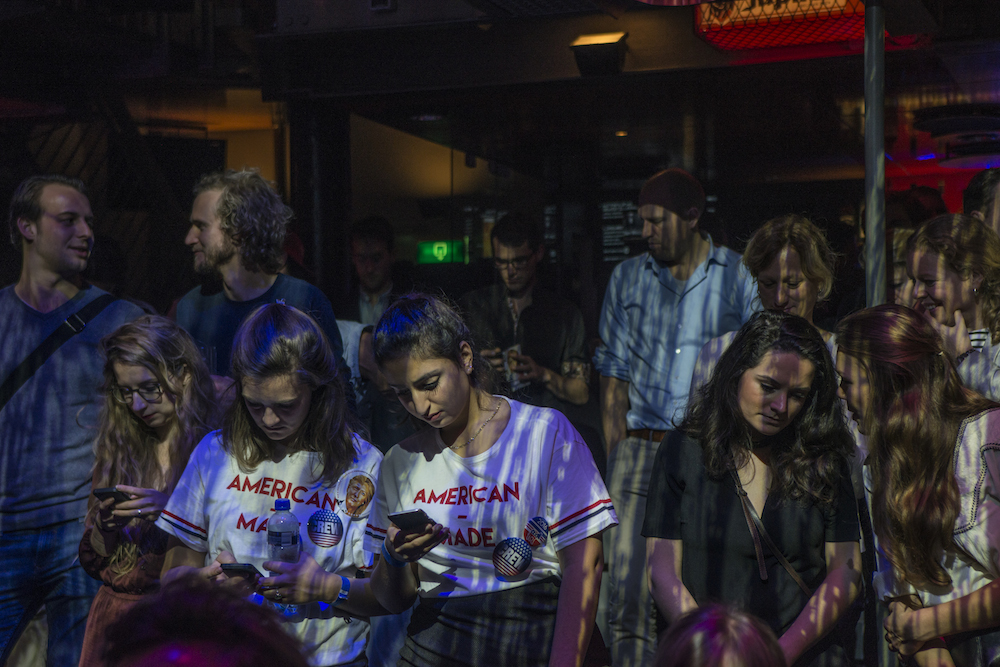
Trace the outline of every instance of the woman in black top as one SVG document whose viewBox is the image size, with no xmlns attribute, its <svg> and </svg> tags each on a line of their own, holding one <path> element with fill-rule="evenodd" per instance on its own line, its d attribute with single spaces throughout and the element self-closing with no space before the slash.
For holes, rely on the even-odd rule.
<svg viewBox="0 0 1000 667">
<path fill-rule="evenodd" d="M 858 594 L 860 559 L 858 519 L 846 461 L 853 445 L 838 398 L 833 364 L 820 333 L 803 318 L 778 312 L 763 312 L 744 325 L 719 362 L 709 382 L 694 396 L 683 424 L 660 447 L 652 475 L 643 533 L 647 539 L 647 567 L 651 591 L 659 610 L 670 620 L 701 604 L 720 601 L 735 604 L 765 621 L 775 631 L 789 665 L 847 664 L 847 655 L 829 639 L 820 642 Z M 755 516 L 789 565 L 786 569 L 758 529 Z"/>
</svg>

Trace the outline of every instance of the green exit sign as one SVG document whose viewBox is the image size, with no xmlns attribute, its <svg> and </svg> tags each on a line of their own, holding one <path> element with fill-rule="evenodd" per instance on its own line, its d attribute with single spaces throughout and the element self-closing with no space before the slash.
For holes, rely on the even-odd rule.
<svg viewBox="0 0 1000 667">
<path fill-rule="evenodd" d="M 465 245 L 463 240 L 447 240 L 440 241 L 421 242 L 417 244 L 417 264 L 458 263 L 465 262 Z"/>
</svg>

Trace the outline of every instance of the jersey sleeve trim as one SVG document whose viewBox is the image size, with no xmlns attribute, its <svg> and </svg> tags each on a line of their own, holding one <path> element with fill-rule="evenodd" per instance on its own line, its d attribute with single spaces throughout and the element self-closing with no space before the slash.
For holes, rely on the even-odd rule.
<svg viewBox="0 0 1000 667">
<path fill-rule="evenodd" d="M 171 513 L 164 509 L 161 513 L 161 518 L 176 529 L 203 541 L 207 542 L 207 530 L 189 522 Z"/>
<path fill-rule="evenodd" d="M 607 498 L 598 501 L 587 507 L 577 512 L 566 517 L 550 526 L 550 534 L 554 539 L 569 529 L 579 524 L 590 520 L 605 512 L 613 512 L 614 510 L 611 499 Z"/>
<path fill-rule="evenodd" d="M 384 539 L 387 533 L 386 529 L 380 528 L 369 523 L 366 526 L 365 533 L 366 537 L 379 540 Z"/>
</svg>

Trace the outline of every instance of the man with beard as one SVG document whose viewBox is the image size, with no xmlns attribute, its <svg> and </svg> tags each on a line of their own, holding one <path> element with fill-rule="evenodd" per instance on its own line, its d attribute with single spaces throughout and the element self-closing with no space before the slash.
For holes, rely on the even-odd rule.
<svg viewBox="0 0 1000 667">
<path fill-rule="evenodd" d="M 184 241 L 194 252 L 195 271 L 204 276 L 218 275 L 222 283 L 222 290 L 210 294 L 203 286 L 193 289 L 178 302 L 175 319 L 198 343 L 213 374 L 223 376 L 229 375 L 231 349 L 236 330 L 245 317 L 258 306 L 279 301 L 302 310 L 312 316 L 324 331 L 339 362 L 343 380 L 349 382 L 350 372 L 343 360 L 343 344 L 330 302 L 318 288 L 306 282 L 281 273 L 286 228 L 293 214 L 270 184 L 256 170 L 230 171 L 205 175 L 195 187 L 190 229 Z M 353 405 L 353 392 L 348 392 L 349 402 Z"/>
<path fill-rule="evenodd" d="M 638 211 L 649 250 L 616 266 L 606 291 L 599 327 L 601 342 L 593 361 L 601 377 L 602 420 L 608 449 L 608 488 L 620 521 L 618 528 L 605 534 L 605 552 L 608 564 L 609 622 L 613 666 L 639 666 L 652 664 L 656 646 L 654 606 L 646 580 L 646 541 L 641 534 L 650 476 L 656 452 L 668 432 L 683 419 L 695 364 L 702 346 L 712 338 L 740 328 L 752 315 L 756 289 L 749 272 L 741 269 L 740 254 L 716 244 L 697 227 L 707 201 L 700 183 L 682 169 L 667 169 L 647 180 L 638 196 Z"/>
</svg>

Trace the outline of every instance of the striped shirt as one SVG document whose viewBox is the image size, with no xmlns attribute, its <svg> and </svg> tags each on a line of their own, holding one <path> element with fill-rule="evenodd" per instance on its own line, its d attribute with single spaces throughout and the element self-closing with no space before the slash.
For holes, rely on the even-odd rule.
<svg viewBox="0 0 1000 667">
<path fill-rule="evenodd" d="M 988 329 L 978 329 L 969 331 L 970 344 L 973 349 L 981 350 L 989 344 L 990 340 L 990 334 Z"/>
<path fill-rule="evenodd" d="M 648 252 L 624 261 L 615 268 L 608 286 L 600 319 L 599 331 L 602 342 L 593 358 L 600 375 L 629 382 L 629 408 L 626 428 L 668 430 L 683 417 L 695 364 L 702 346 L 711 339 L 739 328 L 748 320 L 759 302 L 754 281 L 740 261 L 740 255 L 731 249 L 711 244 L 708 257 L 681 287 L 668 269 L 659 265 Z"/>
</svg>

